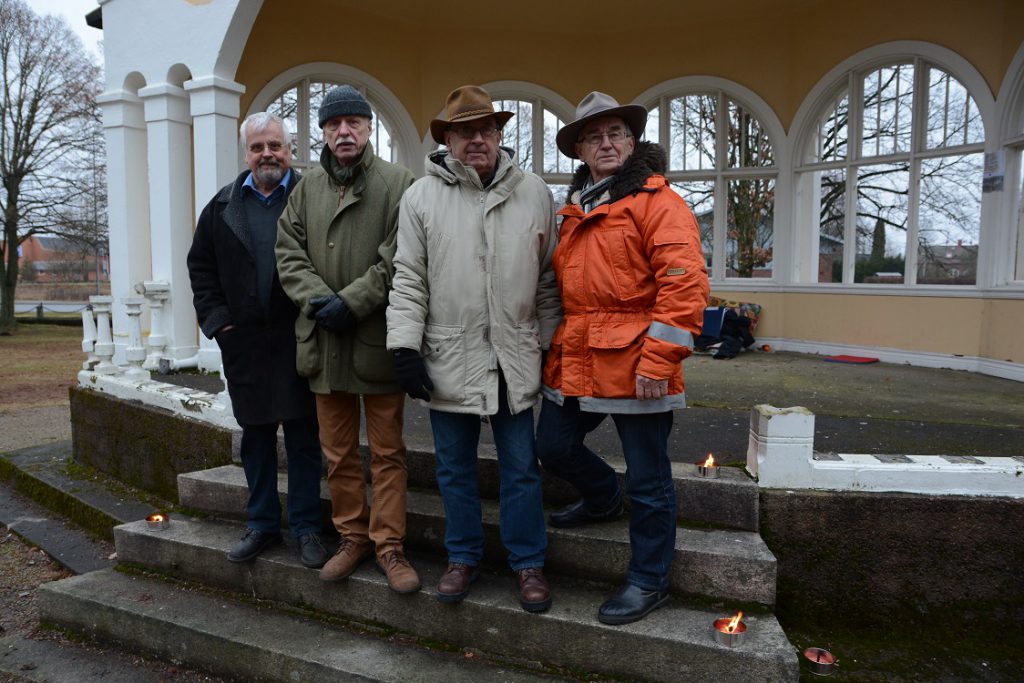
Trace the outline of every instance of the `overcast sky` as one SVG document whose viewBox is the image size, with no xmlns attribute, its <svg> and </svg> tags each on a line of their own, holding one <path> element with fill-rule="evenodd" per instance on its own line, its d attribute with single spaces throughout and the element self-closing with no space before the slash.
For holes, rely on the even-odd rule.
<svg viewBox="0 0 1024 683">
<path fill-rule="evenodd" d="M 102 55 L 98 43 L 102 37 L 102 31 L 88 26 L 85 21 L 85 15 L 98 7 L 97 0 L 24 0 L 39 15 L 52 14 L 62 16 L 78 35 L 86 48 L 94 53 L 98 60 L 102 63 Z"/>
</svg>

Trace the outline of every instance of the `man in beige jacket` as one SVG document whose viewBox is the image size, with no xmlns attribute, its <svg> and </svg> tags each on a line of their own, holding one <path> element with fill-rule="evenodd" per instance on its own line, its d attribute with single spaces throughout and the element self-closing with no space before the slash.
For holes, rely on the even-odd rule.
<svg viewBox="0 0 1024 683">
<path fill-rule="evenodd" d="M 449 94 L 445 118 L 431 121 L 432 137 L 448 148 L 428 155 L 426 174 L 407 191 L 401 202 L 394 282 L 387 314 L 387 348 L 395 352 L 396 380 L 410 396 L 428 402 L 435 444 L 438 479 L 445 508 L 448 566 L 436 589 L 440 602 L 457 603 L 467 596 L 482 559 L 484 542 L 476 464 L 481 418 L 488 415 L 497 448 L 501 487 L 501 536 L 518 581 L 521 607 L 533 613 L 550 608 L 550 589 L 543 572 L 547 544 L 542 507 L 540 474 L 534 450 L 533 407 L 539 397 L 542 348 L 546 348 L 561 313 L 551 262 L 556 239 L 551 192 L 538 176 L 522 171 L 500 145 L 501 128 L 514 114 L 494 110 L 490 95 L 477 86 L 463 86 Z"/>
</svg>

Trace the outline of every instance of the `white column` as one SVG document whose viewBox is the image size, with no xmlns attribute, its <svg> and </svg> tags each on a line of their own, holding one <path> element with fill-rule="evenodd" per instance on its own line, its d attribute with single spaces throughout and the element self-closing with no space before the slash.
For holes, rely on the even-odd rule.
<svg viewBox="0 0 1024 683">
<path fill-rule="evenodd" d="M 101 94 L 97 99 L 102 109 L 107 155 L 108 229 L 111 293 L 118 297 L 132 294 L 135 284 L 151 276 L 151 261 L 149 187 L 147 181 L 147 135 L 142 100 L 134 94 L 124 91 L 112 91 Z M 114 336 L 118 345 L 118 357 L 122 357 L 127 338 L 127 316 L 119 307 L 113 317 Z"/>
<path fill-rule="evenodd" d="M 767 404 L 754 405 L 751 411 L 750 431 L 747 456 L 747 471 L 758 480 L 760 486 L 781 488 L 792 487 L 810 487 L 813 460 L 814 414 L 805 407 L 778 408 Z"/>
<path fill-rule="evenodd" d="M 170 286 L 170 296 L 165 308 L 167 343 L 164 355 L 176 359 L 192 357 L 197 353 L 197 328 L 186 261 L 193 233 L 193 211 L 191 129 L 187 95 L 182 88 L 165 83 L 144 88 L 138 92 L 144 103 L 148 138 L 152 279 L 166 281 Z"/>
<path fill-rule="evenodd" d="M 195 165 L 195 215 L 197 219 L 202 210 L 221 187 L 233 181 L 239 172 L 238 124 L 240 95 L 246 90 L 241 84 L 216 76 L 205 76 L 185 82 L 184 89 L 189 93 L 191 113 L 193 122 L 193 138 Z M 199 333 L 198 363 L 201 370 L 214 371 L 220 368 L 220 351 L 216 343 Z"/>
</svg>

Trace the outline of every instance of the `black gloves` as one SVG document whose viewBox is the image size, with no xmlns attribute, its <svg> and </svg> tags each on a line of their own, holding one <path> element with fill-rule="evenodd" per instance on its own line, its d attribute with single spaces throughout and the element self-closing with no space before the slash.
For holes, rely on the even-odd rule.
<svg viewBox="0 0 1024 683">
<path fill-rule="evenodd" d="M 394 350 L 394 362 L 397 381 L 402 390 L 406 392 L 410 397 L 430 401 L 431 397 L 429 392 L 433 390 L 434 386 L 428 375 L 420 353 L 411 349 L 402 348 Z"/>
<path fill-rule="evenodd" d="M 313 319 L 324 329 L 330 332 L 339 333 L 356 324 L 356 319 L 342 298 L 335 294 L 328 296 L 320 296 L 309 299 L 311 310 L 306 318 Z"/>
</svg>

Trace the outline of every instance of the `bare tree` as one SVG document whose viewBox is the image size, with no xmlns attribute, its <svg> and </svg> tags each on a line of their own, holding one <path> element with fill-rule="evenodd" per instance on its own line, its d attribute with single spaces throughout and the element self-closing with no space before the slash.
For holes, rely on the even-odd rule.
<svg viewBox="0 0 1024 683">
<path fill-rule="evenodd" d="M 0 182 L 0 219 L 3 225 L 3 245 L 0 254 L 0 333 L 9 334 L 14 328 L 14 302 L 18 271 L 18 245 L 32 234 L 48 231 L 58 208 L 81 193 L 62 172 L 60 161 L 72 148 L 67 141 L 78 139 L 86 128 L 82 122 L 95 118 L 95 98 L 100 84 L 100 71 L 64 20 L 51 16 L 39 17 L 21 0 L 0 0 L 0 61 L 2 96 L 0 100 Z"/>
</svg>

